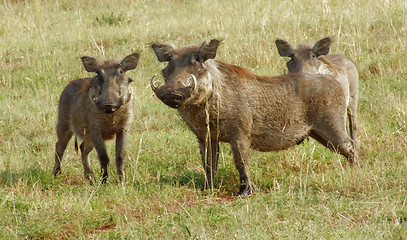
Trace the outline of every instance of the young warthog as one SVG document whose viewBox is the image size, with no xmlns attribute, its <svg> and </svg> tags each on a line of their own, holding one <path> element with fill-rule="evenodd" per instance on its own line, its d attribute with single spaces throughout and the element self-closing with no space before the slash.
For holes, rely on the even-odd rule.
<svg viewBox="0 0 407 240">
<path fill-rule="evenodd" d="M 173 46 L 160 43 L 153 44 L 152 47 L 160 62 L 168 62 L 168 66 L 161 71 L 165 81 L 164 85 L 158 87 L 154 83 L 154 75 L 150 80 L 151 87 L 159 99 L 169 106 L 178 110 L 182 118 L 197 137 L 206 175 L 206 182 L 205 187 L 212 189 L 215 175 L 217 170 L 219 151 L 219 142 L 228 142 L 231 146 L 233 153 L 235 165 L 239 173 L 241 186 L 238 195 L 245 196 L 253 193 L 247 170 L 247 165 L 250 155 L 250 148 L 262 151 L 276 151 L 286 149 L 302 142 L 306 137 L 311 136 L 328 148 L 343 155 L 352 163 L 357 162 L 357 153 L 354 142 L 347 134 L 345 121 L 346 111 L 345 97 L 341 85 L 330 76 L 326 75 L 312 75 L 297 73 L 274 77 L 259 76 L 243 68 L 214 60 L 220 41 L 213 39 L 209 44 L 205 43 L 185 47 L 177 50 Z"/>
<path fill-rule="evenodd" d="M 55 162 L 53 173 L 55 176 L 61 172 L 61 163 L 63 155 L 69 141 L 73 134 L 83 140 L 80 146 L 85 178 L 90 179 L 95 177 L 89 165 L 88 155 L 95 147 L 100 163 L 103 176 L 102 182 L 105 182 L 108 176 L 107 167 L 109 160 L 104 141 L 116 137 L 116 162 L 117 174 L 121 180 L 123 173 L 123 161 L 126 157 L 125 148 L 126 135 L 129 129 L 133 111 L 131 102 L 133 91 L 129 85 L 133 80 L 125 75 L 125 72 L 136 68 L 139 58 L 139 54 L 134 53 L 124 58 L 120 63 L 110 62 L 106 62 L 99 64 L 97 60 L 93 58 L 85 56 L 81 58 L 85 69 L 89 72 L 94 72 L 98 75 L 92 78 L 77 79 L 69 83 L 62 93 L 59 100 L 58 115 L 58 119 L 56 130 L 58 140 L 56 144 Z"/>
<path fill-rule="evenodd" d="M 301 44 L 295 49 L 286 41 L 279 39 L 275 41 L 280 56 L 292 58 L 286 63 L 289 72 L 302 72 L 312 74 L 327 74 L 332 76 L 341 83 L 345 93 L 348 108 L 349 129 L 351 138 L 357 143 L 357 136 L 356 117 L 357 113 L 358 91 L 359 77 L 357 69 L 354 63 L 343 55 L 335 54 L 328 54 L 332 40 L 328 37 L 320 40 L 312 47 L 306 44 Z"/>
</svg>

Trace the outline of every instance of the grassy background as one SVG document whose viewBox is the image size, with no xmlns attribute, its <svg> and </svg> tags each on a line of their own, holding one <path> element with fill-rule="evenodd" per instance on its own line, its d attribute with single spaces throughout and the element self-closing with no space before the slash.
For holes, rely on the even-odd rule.
<svg viewBox="0 0 407 240">
<path fill-rule="evenodd" d="M 407 179 L 406 88 L 407 2 L 403 0 L 328 0 L 274 1 L 254 0 L 218 1 L 210 0 L 188 1 L 72 0 L 50 1 L 5 1 L 0 2 L 0 214 L 0 237 L 6 239 L 118 239 L 122 238 L 133 239 L 297 239 L 302 238 L 325 239 L 407 239 Z M 167 107 L 156 98 L 148 86 L 150 76 L 163 68 L 164 64 L 158 62 L 148 43 L 158 41 L 168 42 L 181 46 L 217 38 L 223 40 L 216 59 L 248 68 L 260 74 L 276 75 L 284 72 L 286 59 L 279 57 L 274 42 L 276 38 L 282 38 L 294 44 L 302 42 L 314 43 L 326 35 L 335 38 L 330 52 L 344 54 L 355 62 L 360 72 L 358 124 L 362 164 L 361 168 L 350 168 L 344 158 L 329 151 L 311 140 L 289 150 L 275 153 L 252 152 L 250 172 L 256 193 L 251 197 L 239 200 L 233 196 L 238 190 L 238 177 L 228 145 L 223 144 L 215 193 L 200 192 L 204 179 L 197 143 L 194 136 L 181 121 L 176 111 Z M 90 75 L 81 67 L 80 56 L 88 55 L 101 59 L 119 59 L 135 51 L 142 53 L 138 68 L 130 73 L 136 91 L 134 121 L 128 144 L 128 159 L 126 163 L 126 181 L 117 184 L 114 167 L 110 166 L 111 175 L 109 184 L 90 186 L 84 178 L 80 157 L 74 154 L 72 142 L 68 146 L 62 167 L 63 174 L 55 179 L 51 173 L 53 168 L 57 103 L 61 91 L 70 80 Z M 91 155 L 94 171 L 100 168 L 94 151 Z M 114 145 L 112 141 L 108 145 L 109 156 L 113 156 Z"/>
</svg>

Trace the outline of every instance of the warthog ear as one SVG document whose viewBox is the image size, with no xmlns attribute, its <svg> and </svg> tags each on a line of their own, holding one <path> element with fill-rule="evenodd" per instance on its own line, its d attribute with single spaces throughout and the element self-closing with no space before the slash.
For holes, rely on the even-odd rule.
<svg viewBox="0 0 407 240">
<path fill-rule="evenodd" d="M 174 48 L 173 46 L 160 43 L 154 43 L 156 44 L 152 44 L 151 48 L 152 47 L 157 57 L 160 62 L 169 62 L 174 52 Z"/>
<path fill-rule="evenodd" d="M 96 72 L 99 64 L 98 65 L 98 61 L 94 58 L 86 56 L 83 56 L 81 59 L 85 69 L 89 72 Z"/>
<path fill-rule="evenodd" d="M 287 42 L 281 39 L 277 39 L 275 42 L 276 45 L 279 53 L 281 57 L 290 57 L 294 52 L 294 50 L 291 45 Z"/>
<path fill-rule="evenodd" d="M 329 53 L 331 42 L 331 38 L 327 37 L 320 40 L 316 43 L 312 49 L 313 52 L 318 56 L 323 55 L 327 55 Z"/>
<path fill-rule="evenodd" d="M 210 44 L 206 44 L 204 41 L 198 51 L 197 55 L 199 59 L 199 61 L 204 62 L 209 59 L 214 59 L 216 56 L 217 49 L 220 43 L 220 41 L 216 39 L 212 39 L 209 43 Z"/>
<path fill-rule="evenodd" d="M 137 66 L 139 58 L 140 55 L 138 53 L 134 53 L 130 55 L 129 55 L 124 58 L 120 64 L 122 68 L 125 72 L 129 70 L 135 69 Z"/>
</svg>

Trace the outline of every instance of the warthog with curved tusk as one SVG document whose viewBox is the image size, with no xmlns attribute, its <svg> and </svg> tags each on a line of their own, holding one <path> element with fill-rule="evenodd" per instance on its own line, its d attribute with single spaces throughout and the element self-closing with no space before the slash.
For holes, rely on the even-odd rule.
<svg viewBox="0 0 407 240">
<path fill-rule="evenodd" d="M 206 175 L 206 188 L 212 189 L 215 175 L 217 170 L 219 151 L 219 142 L 228 142 L 232 148 L 235 165 L 239 173 L 241 186 L 238 195 L 243 197 L 252 193 L 252 189 L 247 170 L 247 165 L 250 155 L 250 149 L 255 149 L 261 151 L 276 151 L 285 149 L 300 143 L 306 138 L 310 136 L 333 151 L 342 154 L 352 163 L 357 162 L 358 157 L 354 141 L 347 135 L 346 126 L 346 104 L 344 92 L 340 84 L 328 75 L 311 75 L 300 73 L 295 73 L 273 77 L 259 76 L 243 68 L 215 60 L 216 52 L 220 41 L 214 39 L 209 42 L 177 49 L 170 45 L 160 43 L 152 44 L 153 49 L 160 62 L 169 62 L 162 72 L 165 82 L 163 86 L 155 86 L 154 81 L 154 75 L 151 81 L 151 86 L 158 98 L 169 106 L 178 110 L 182 118 L 198 138 L 199 146 Z"/>
</svg>

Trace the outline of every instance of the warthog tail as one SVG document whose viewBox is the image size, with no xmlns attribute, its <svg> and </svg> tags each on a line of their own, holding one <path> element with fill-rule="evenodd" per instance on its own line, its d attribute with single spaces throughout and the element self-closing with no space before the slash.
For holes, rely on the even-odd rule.
<svg viewBox="0 0 407 240">
<path fill-rule="evenodd" d="M 75 153 L 78 154 L 79 149 L 78 146 L 77 138 L 75 135 L 74 144 Z"/>
</svg>

